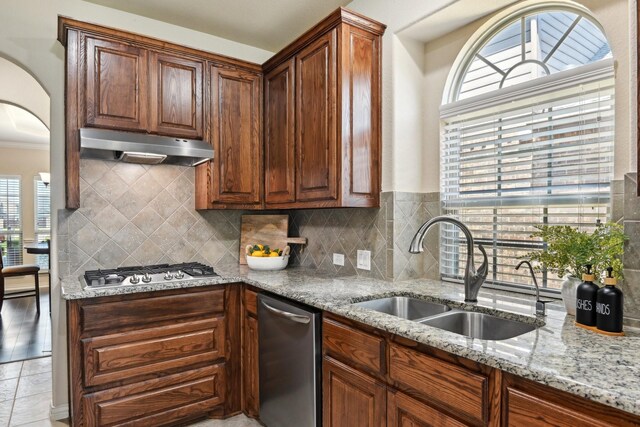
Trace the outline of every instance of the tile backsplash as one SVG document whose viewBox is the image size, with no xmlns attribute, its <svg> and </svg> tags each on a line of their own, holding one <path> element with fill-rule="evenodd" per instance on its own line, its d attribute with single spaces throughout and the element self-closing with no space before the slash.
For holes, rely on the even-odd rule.
<svg viewBox="0 0 640 427">
<path fill-rule="evenodd" d="M 437 193 L 428 194 L 389 192 L 383 192 L 381 196 L 381 208 L 307 210 L 291 211 L 292 232 L 308 238 L 309 244 L 301 251 L 299 247 L 294 251 L 293 264 L 314 267 L 320 270 L 341 275 L 355 275 L 395 280 L 401 280 L 415 278 L 437 278 L 440 273 L 437 260 L 439 235 L 437 232 L 428 234 L 424 253 L 413 255 L 408 252 L 409 244 L 420 225 L 440 212 L 439 197 Z M 357 249 L 371 250 L 371 271 L 356 269 Z M 333 264 L 333 253 L 345 254 L 345 266 L 337 266 Z"/>
<path fill-rule="evenodd" d="M 631 322 L 635 325 L 640 326 L 640 199 L 637 195 L 637 174 L 634 173 L 625 175 L 623 191 L 623 216 L 621 220 L 624 226 L 625 233 L 629 238 L 625 245 L 624 264 L 625 268 L 624 273 L 625 279 L 621 282 L 620 287 L 624 293 L 624 315 L 626 320 Z M 620 211 L 616 206 L 614 198 L 613 212 Z"/>
<path fill-rule="evenodd" d="M 194 168 L 167 165 L 147 166 L 133 164 L 81 159 L 81 207 L 76 210 L 59 210 L 58 239 L 60 270 L 61 276 L 82 274 L 85 270 L 130 265 L 200 261 L 210 264 L 238 258 L 241 211 L 195 211 L 194 206 Z"/>
<path fill-rule="evenodd" d="M 150 166 L 86 159 L 82 159 L 80 172 L 81 204 L 79 210 L 59 210 L 58 239 L 60 276 L 79 275 L 86 270 L 131 265 L 196 261 L 212 264 L 228 261 L 237 261 L 242 210 L 198 211 L 194 210 L 194 169 L 169 165 Z M 304 248 L 294 246 L 290 265 L 300 265 L 343 276 L 356 274 L 361 276 L 391 279 L 407 279 L 421 277 L 438 278 L 438 233 L 429 233 L 425 253 L 417 255 L 408 254 L 409 242 L 421 224 L 441 211 L 438 193 L 425 194 L 386 192 L 381 195 L 381 208 L 326 209 L 279 211 L 290 215 L 290 235 L 308 237 L 308 244 Z M 371 250 L 371 271 L 356 269 L 357 249 Z M 345 265 L 336 267 L 333 263 L 333 253 L 345 254 Z"/>
</svg>

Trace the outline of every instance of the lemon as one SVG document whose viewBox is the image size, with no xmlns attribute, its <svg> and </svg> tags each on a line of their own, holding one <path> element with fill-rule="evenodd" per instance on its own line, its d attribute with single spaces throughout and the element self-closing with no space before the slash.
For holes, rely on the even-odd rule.
<svg viewBox="0 0 640 427">
<path fill-rule="evenodd" d="M 269 256 L 270 257 L 277 257 L 280 255 L 276 252 L 271 252 Z"/>
<path fill-rule="evenodd" d="M 264 252 L 261 250 L 256 250 L 251 253 L 251 256 L 258 257 L 262 257 L 264 256 Z"/>
</svg>

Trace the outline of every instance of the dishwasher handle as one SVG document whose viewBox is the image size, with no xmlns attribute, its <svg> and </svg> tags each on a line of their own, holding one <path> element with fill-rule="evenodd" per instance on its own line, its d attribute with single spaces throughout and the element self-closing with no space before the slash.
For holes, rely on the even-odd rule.
<svg viewBox="0 0 640 427">
<path fill-rule="evenodd" d="M 307 324 L 311 321 L 311 318 L 306 316 L 300 315 L 277 309 L 271 306 L 263 301 L 261 303 L 267 310 L 276 315 L 283 318 L 296 322 L 296 323 Z"/>
</svg>

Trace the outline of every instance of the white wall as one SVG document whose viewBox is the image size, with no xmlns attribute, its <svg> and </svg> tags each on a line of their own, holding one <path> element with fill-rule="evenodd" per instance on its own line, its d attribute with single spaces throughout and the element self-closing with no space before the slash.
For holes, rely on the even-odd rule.
<svg viewBox="0 0 640 427">
<path fill-rule="evenodd" d="M 612 49 L 616 67 L 615 173 L 613 178 L 622 179 L 625 173 L 636 170 L 636 134 L 635 81 L 635 59 L 631 58 L 631 53 L 635 48 L 635 33 L 634 26 L 635 2 L 631 0 L 577 0 L 578 3 L 588 8 L 603 27 Z M 488 16 L 472 23 L 424 45 L 424 78 L 422 90 L 425 98 L 424 114 L 423 150 L 422 167 L 435 173 L 427 179 L 426 191 L 438 191 L 439 157 L 440 128 L 439 111 L 447 78 L 452 69 L 453 63 L 464 45 L 485 22 L 492 17 Z M 410 185 L 404 181 L 399 187 Z"/>
<path fill-rule="evenodd" d="M 48 128 L 50 124 L 50 98 L 43 88 L 30 73 L 14 63 L 0 56 L 0 101 L 20 106 L 38 117 Z"/>
<path fill-rule="evenodd" d="M 23 67 L 39 81 L 51 98 L 50 115 L 51 147 L 52 200 L 53 224 L 55 228 L 56 210 L 64 206 L 64 60 L 64 49 L 57 41 L 57 16 L 62 15 L 85 21 L 128 30 L 201 49 L 259 63 L 272 56 L 271 52 L 179 27 L 78 0 L 24 0 L 8 2 L 3 5 L 3 11 L 0 15 L 0 55 Z M 65 306 L 59 297 L 59 284 L 52 279 L 52 284 L 53 372 L 53 403 L 57 408 L 67 403 Z M 54 240 L 52 259 L 53 279 L 57 272 Z"/>
</svg>

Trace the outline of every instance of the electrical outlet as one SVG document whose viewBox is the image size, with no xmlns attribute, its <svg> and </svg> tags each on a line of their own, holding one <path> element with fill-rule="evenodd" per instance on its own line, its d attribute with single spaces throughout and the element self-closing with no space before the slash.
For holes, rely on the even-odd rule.
<svg viewBox="0 0 640 427">
<path fill-rule="evenodd" d="M 340 266 L 344 266 L 345 259 L 344 254 L 334 253 L 333 256 L 333 264 L 336 265 Z"/>
<path fill-rule="evenodd" d="M 367 270 L 371 270 L 371 251 L 365 250 L 357 250 L 357 268 L 360 269 Z"/>
</svg>

